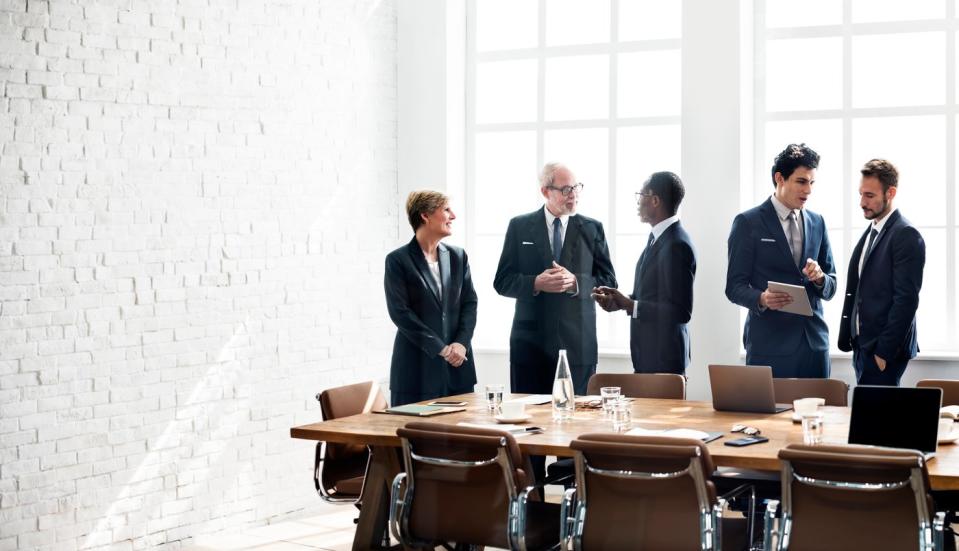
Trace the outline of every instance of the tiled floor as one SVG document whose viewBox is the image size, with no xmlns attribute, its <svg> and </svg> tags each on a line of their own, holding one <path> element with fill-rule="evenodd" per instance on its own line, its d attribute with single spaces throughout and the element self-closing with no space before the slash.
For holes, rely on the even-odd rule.
<svg viewBox="0 0 959 551">
<path fill-rule="evenodd" d="M 266 551 L 303 551 L 312 550 L 335 551 L 346 551 L 351 550 L 355 527 L 353 520 L 357 515 L 357 510 L 351 506 L 322 505 L 322 512 L 309 517 L 285 521 L 250 529 L 242 533 L 228 532 L 197 537 L 193 546 L 186 547 L 184 551 L 249 551 L 253 550 Z M 555 501 L 561 496 L 557 494 L 548 496 L 548 500 Z"/>
<path fill-rule="evenodd" d="M 185 548 L 185 551 L 248 551 L 252 550 L 267 551 L 278 550 L 303 551 L 307 550 L 346 551 L 351 549 L 355 528 L 354 520 L 358 514 L 357 509 L 350 505 L 330 505 L 321 503 L 317 506 L 320 512 L 315 515 L 294 520 L 283 521 L 247 530 L 242 533 L 232 531 L 196 537 L 194 545 Z M 547 486 L 547 500 L 559 503 L 562 496 L 562 488 L 558 486 Z"/>
<path fill-rule="evenodd" d="M 278 550 L 303 551 L 310 550 L 343 551 L 351 549 L 355 526 L 353 520 L 357 515 L 357 511 L 353 506 L 324 506 L 322 512 L 314 516 L 293 520 L 289 520 L 251 529 L 241 533 L 231 532 L 208 535 L 197 537 L 194 545 L 186 548 L 187 551 L 246 551 L 253 550 L 266 551 Z"/>
</svg>

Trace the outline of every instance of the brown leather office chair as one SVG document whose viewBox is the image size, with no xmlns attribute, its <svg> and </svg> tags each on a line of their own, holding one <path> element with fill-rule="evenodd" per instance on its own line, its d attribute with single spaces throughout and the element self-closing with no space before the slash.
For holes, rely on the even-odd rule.
<svg viewBox="0 0 959 551">
<path fill-rule="evenodd" d="M 588 382 L 587 394 L 596 395 L 600 394 L 600 388 L 610 386 L 620 386 L 622 396 L 636 398 L 662 398 L 685 399 L 686 393 L 686 380 L 682 375 L 661 373 L 598 373 L 591 376 Z"/>
<path fill-rule="evenodd" d="M 771 502 L 767 508 L 765 550 L 814 550 L 821 551 L 860 549 L 921 550 L 928 551 L 942 548 L 942 512 L 933 516 L 926 465 L 922 454 L 914 450 L 848 445 L 826 445 L 810 446 L 793 444 L 780 451 L 779 457 L 782 462 L 782 513 L 778 529 L 774 526 L 778 502 Z"/>
<path fill-rule="evenodd" d="M 366 445 L 329 443 L 322 441 L 317 443 L 315 454 L 314 481 L 318 495 L 325 501 L 333 503 L 357 503 L 361 497 L 370 455 Z M 373 380 L 329 389 L 317 395 L 317 399 L 320 403 L 323 420 L 329 420 L 368 412 L 374 409 L 383 409 L 389 406 L 378 385 Z"/>
<path fill-rule="evenodd" d="M 919 381 L 915 386 L 922 388 L 941 388 L 943 392 L 942 399 L 942 406 L 959 405 L 959 380 L 927 379 Z"/>
<path fill-rule="evenodd" d="M 775 401 L 778 403 L 791 404 L 794 400 L 809 397 L 824 398 L 826 406 L 847 406 L 849 385 L 842 380 L 834 379 L 787 378 L 773 378 Z"/>
<path fill-rule="evenodd" d="M 460 545 L 489 546 L 512 549 L 540 549 L 558 547 L 560 506 L 536 500 L 528 457 L 522 454 L 513 436 L 503 431 L 426 422 L 411 422 L 396 432 L 401 439 L 406 472 L 398 474 L 393 483 L 390 504 L 390 527 L 395 537 L 406 547 L 433 547 L 454 542 Z"/>
<path fill-rule="evenodd" d="M 561 540 L 564 549 L 653 549 L 661 551 L 714 549 L 745 549 L 752 538 L 749 534 L 751 517 L 723 519 L 721 513 L 724 499 L 717 497 L 715 487 L 708 479 L 714 468 L 708 449 L 701 441 L 693 439 L 631 436 L 607 433 L 581 435 L 569 445 L 575 452 L 577 488 L 567 490 L 563 503 L 563 529 Z M 736 490 L 737 494 L 750 493 L 750 487 L 744 486 Z"/>
</svg>

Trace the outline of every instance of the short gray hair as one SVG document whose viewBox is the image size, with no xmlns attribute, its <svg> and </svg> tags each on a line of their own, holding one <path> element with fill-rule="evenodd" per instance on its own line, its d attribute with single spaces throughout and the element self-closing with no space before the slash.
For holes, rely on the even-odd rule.
<svg viewBox="0 0 959 551">
<path fill-rule="evenodd" d="M 548 187 L 553 184 L 556 171 L 561 169 L 565 169 L 572 172 L 567 166 L 559 162 L 550 162 L 545 164 L 540 173 L 539 178 L 540 187 Z"/>
</svg>

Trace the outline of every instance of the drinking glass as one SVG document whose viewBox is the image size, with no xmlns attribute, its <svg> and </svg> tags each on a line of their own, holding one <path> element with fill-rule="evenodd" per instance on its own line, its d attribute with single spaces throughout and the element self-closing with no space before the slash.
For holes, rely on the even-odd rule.
<svg viewBox="0 0 959 551">
<path fill-rule="evenodd" d="M 629 401 L 619 398 L 612 403 L 612 418 L 613 430 L 617 432 L 627 432 L 631 427 L 631 404 Z"/>
<path fill-rule="evenodd" d="M 602 406 L 604 414 L 608 417 L 612 415 L 612 406 L 614 402 L 620 398 L 621 392 L 621 388 L 617 386 L 613 386 L 609 387 L 601 387 L 600 391 L 602 400 Z"/>
<path fill-rule="evenodd" d="M 816 445 L 823 443 L 823 415 L 819 412 L 813 412 L 802 415 L 803 443 L 807 445 Z"/>
<path fill-rule="evenodd" d="M 500 406 L 503 400 L 504 386 L 503 384 L 487 384 L 485 387 L 485 392 L 488 410 L 490 414 L 496 414 L 499 412 Z"/>
</svg>

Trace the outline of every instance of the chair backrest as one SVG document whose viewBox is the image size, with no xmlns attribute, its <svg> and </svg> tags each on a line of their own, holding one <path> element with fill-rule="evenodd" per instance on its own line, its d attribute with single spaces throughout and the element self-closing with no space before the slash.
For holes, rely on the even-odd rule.
<svg viewBox="0 0 959 551">
<path fill-rule="evenodd" d="M 700 549 L 704 542 L 716 536 L 715 518 L 711 515 L 717 502 L 715 488 L 708 478 L 715 469 L 708 450 L 702 441 L 691 439 L 631 436 L 607 433 L 583 434 L 569 445 L 575 452 L 577 484 L 577 520 L 572 530 L 573 545 L 578 549 Z"/>
<path fill-rule="evenodd" d="M 848 406 L 848 384 L 842 380 L 834 379 L 792 378 L 773 378 L 775 401 L 779 403 L 790 404 L 797 399 L 813 397 L 824 398 L 826 406 Z"/>
<path fill-rule="evenodd" d="M 508 548 L 512 547 L 508 533 L 509 509 L 519 490 L 532 483 L 531 470 L 512 435 L 502 431 L 426 422 L 412 422 L 396 431 L 403 444 L 407 488 L 400 520 L 400 531 L 409 541 L 430 547 L 439 542 L 454 542 Z"/>
<path fill-rule="evenodd" d="M 588 382 L 587 394 L 598 395 L 601 387 L 612 386 L 619 386 L 623 396 L 634 398 L 686 399 L 686 380 L 682 375 L 676 374 L 652 373 L 598 373 L 591 376 Z"/>
<path fill-rule="evenodd" d="M 315 468 L 315 483 L 321 496 L 328 501 L 355 501 L 361 494 L 364 474 L 367 467 L 369 456 L 368 448 L 361 444 L 346 444 L 321 442 L 317 444 Z M 317 395 L 323 419 L 329 420 L 368 412 L 374 409 L 385 409 L 388 404 L 378 384 L 372 381 L 358 383 L 327 389 Z"/>
<path fill-rule="evenodd" d="M 781 450 L 778 456 L 782 462 L 782 548 L 829 550 L 864 549 L 919 549 L 922 530 L 928 530 L 929 541 L 932 534 L 932 510 L 926 466 L 923 456 L 919 451 L 854 445 L 827 445 L 809 446 L 792 444 Z"/>
<path fill-rule="evenodd" d="M 941 388 L 943 392 L 942 397 L 942 406 L 959 405 L 959 380 L 927 379 L 919 381 L 915 386 L 922 388 Z"/>
</svg>

